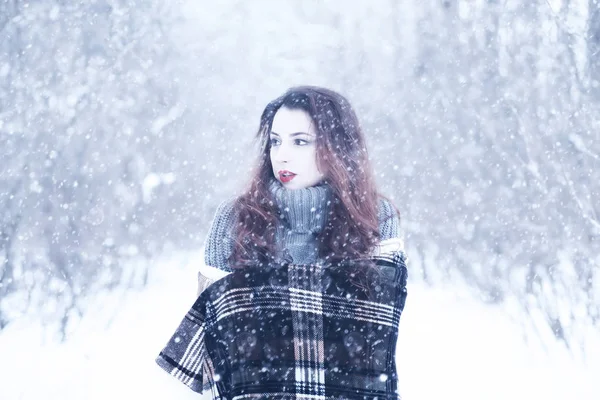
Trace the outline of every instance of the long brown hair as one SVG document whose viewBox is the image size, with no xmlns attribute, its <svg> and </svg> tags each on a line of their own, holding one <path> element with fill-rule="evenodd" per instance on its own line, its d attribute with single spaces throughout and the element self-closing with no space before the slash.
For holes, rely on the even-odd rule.
<svg viewBox="0 0 600 400">
<path fill-rule="evenodd" d="M 261 115 L 260 126 L 256 136 L 260 146 L 260 155 L 248 187 L 237 200 L 234 210 L 237 216 L 234 251 L 229 260 L 231 267 L 238 268 L 249 263 L 266 263 L 273 260 L 276 253 L 275 232 L 279 222 L 275 201 L 269 189 L 269 182 L 274 179 L 270 157 L 270 144 L 269 137 L 274 116 L 281 107 L 304 110 L 311 116 L 316 131 L 317 161 L 318 168 L 325 174 L 324 182 L 332 188 L 332 200 L 329 206 L 326 225 L 317 238 L 319 245 L 319 258 L 327 263 L 333 263 L 345 260 L 366 258 L 379 239 L 378 210 L 379 195 L 376 188 L 363 134 L 355 113 L 347 99 L 332 90 L 311 86 L 292 87 L 284 94 L 268 104 Z"/>
</svg>

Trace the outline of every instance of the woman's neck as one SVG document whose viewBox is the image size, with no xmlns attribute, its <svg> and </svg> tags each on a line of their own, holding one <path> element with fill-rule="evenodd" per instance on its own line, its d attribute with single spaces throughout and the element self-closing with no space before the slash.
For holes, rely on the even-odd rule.
<svg viewBox="0 0 600 400">
<path fill-rule="evenodd" d="M 331 188 L 328 184 L 323 183 L 307 188 L 291 190 L 286 189 L 277 179 L 273 178 L 269 185 L 270 190 L 273 195 L 280 214 L 280 219 L 285 226 L 292 231 L 299 233 L 318 233 L 324 228 L 327 217 L 327 212 L 331 199 Z"/>
</svg>

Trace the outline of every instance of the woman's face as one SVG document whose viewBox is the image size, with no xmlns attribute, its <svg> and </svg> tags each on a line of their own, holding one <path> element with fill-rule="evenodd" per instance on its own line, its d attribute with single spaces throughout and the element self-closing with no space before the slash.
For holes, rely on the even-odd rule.
<svg viewBox="0 0 600 400">
<path fill-rule="evenodd" d="M 275 113 L 270 134 L 270 158 L 274 175 L 286 189 L 294 190 L 314 186 L 323 180 L 324 174 L 317 168 L 316 145 L 316 133 L 313 122 L 308 113 L 300 109 L 290 109 L 282 107 Z"/>
</svg>

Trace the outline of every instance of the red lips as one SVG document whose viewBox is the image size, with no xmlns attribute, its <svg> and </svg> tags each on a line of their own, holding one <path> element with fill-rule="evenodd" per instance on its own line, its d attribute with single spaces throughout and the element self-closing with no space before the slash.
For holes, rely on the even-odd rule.
<svg viewBox="0 0 600 400">
<path fill-rule="evenodd" d="M 278 172 L 280 180 L 284 183 L 286 183 L 292 180 L 292 179 L 297 175 L 287 170 L 280 170 Z"/>
</svg>

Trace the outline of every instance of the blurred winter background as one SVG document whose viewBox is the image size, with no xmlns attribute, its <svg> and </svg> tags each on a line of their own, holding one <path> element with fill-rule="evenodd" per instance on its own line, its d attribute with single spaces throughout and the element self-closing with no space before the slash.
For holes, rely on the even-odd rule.
<svg viewBox="0 0 600 400">
<path fill-rule="evenodd" d="M 202 260 L 202 244 L 217 204 L 240 188 L 254 159 L 252 139 L 265 103 L 297 83 L 322 85 L 343 92 L 356 107 L 366 133 L 381 190 L 395 201 L 402 213 L 411 277 L 407 306 L 401 322 L 398 356 L 401 389 L 406 399 L 599 399 L 600 387 L 591 384 L 600 372 L 600 0 L 469 0 L 291 1 L 41 0 L 0 0 L 0 377 L 0 399 L 191 398 L 197 396 L 157 368 L 152 361 L 194 299 L 196 267 Z"/>
</svg>

